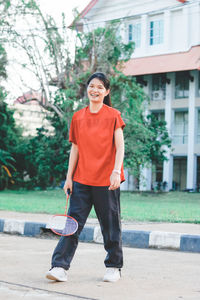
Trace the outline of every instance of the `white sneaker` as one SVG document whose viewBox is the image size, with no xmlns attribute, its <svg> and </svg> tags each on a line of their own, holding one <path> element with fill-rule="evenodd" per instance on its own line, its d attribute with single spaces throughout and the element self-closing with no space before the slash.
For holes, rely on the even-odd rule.
<svg viewBox="0 0 200 300">
<path fill-rule="evenodd" d="M 53 268 L 47 272 L 46 277 L 47 278 L 51 280 L 54 280 L 63 282 L 67 281 L 67 273 L 65 269 L 60 267 L 55 267 Z"/>
<path fill-rule="evenodd" d="M 107 267 L 106 272 L 103 279 L 104 282 L 115 282 L 119 280 L 121 276 L 121 272 L 120 271 L 118 268 L 108 268 Z"/>
</svg>

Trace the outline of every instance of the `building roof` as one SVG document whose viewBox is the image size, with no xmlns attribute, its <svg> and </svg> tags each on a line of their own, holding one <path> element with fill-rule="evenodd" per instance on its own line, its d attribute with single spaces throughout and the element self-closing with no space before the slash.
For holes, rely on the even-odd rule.
<svg viewBox="0 0 200 300">
<path fill-rule="evenodd" d="M 98 2 L 100 1 L 98 0 L 91 0 L 89 3 L 82 11 L 79 15 L 79 18 L 84 18 L 88 13 L 97 3 Z M 189 0 L 175 0 L 182 3 L 183 3 L 183 4 Z M 75 22 L 73 20 L 73 23 L 68 27 L 73 26 L 71 25 Z"/>
<path fill-rule="evenodd" d="M 30 104 L 30 105 L 34 104 L 38 105 L 38 101 L 44 103 L 45 103 L 45 99 L 43 95 L 42 97 L 42 93 L 37 91 L 32 90 L 30 91 L 29 91 L 18 97 L 14 102 L 14 104 Z"/>
<path fill-rule="evenodd" d="M 79 13 L 78 22 L 77 21 L 75 18 L 72 23 L 69 26 L 69 28 L 72 28 L 75 24 L 78 25 L 79 25 L 79 20 L 84 18 L 88 13 L 96 4 L 99 0 L 91 0 L 85 8 Z"/>
<path fill-rule="evenodd" d="M 99 0 L 91 0 L 88 5 L 84 8 L 80 14 L 80 17 L 83 18 L 85 17 L 87 13 L 91 10 L 98 1 Z"/>
<path fill-rule="evenodd" d="M 193 70 L 200 70 L 200 45 L 191 47 L 189 51 L 162 55 L 151 56 L 139 58 L 134 58 L 125 63 L 125 67 L 123 71 L 124 75 L 130 75 L 134 76 L 141 75 L 161 73 L 180 71 Z"/>
</svg>

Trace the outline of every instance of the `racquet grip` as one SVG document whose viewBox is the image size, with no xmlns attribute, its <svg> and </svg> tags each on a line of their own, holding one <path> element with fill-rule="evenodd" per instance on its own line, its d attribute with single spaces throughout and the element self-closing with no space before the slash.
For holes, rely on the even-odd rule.
<svg viewBox="0 0 200 300">
<path fill-rule="evenodd" d="M 70 195 L 70 189 L 68 187 L 67 192 L 67 194 Z"/>
</svg>

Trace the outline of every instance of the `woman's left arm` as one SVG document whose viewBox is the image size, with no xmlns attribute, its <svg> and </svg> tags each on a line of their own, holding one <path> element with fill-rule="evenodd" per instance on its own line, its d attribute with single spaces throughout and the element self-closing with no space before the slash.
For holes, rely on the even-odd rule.
<svg viewBox="0 0 200 300">
<path fill-rule="evenodd" d="M 120 174 L 123 161 L 124 157 L 124 141 L 123 132 L 122 128 L 118 128 L 117 130 L 116 128 L 114 135 L 116 150 L 115 162 L 114 169 L 110 177 L 110 185 L 109 190 L 113 190 L 117 189 L 120 185 L 121 179 Z"/>
</svg>

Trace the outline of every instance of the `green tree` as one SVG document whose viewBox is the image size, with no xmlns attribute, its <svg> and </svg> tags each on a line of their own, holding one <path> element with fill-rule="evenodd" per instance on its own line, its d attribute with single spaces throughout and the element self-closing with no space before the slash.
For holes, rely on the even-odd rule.
<svg viewBox="0 0 200 300">
<path fill-rule="evenodd" d="M 13 118 L 14 111 L 10 109 L 5 101 L 1 101 L 0 104 L 0 148 L 6 151 L 11 151 L 15 148 L 18 143 L 19 139 L 19 137 L 21 133 L 20 129 L 16 126 L 14 116 Z"/>
<path fill-rule="evenodd" d="M 16 165 L 17 149 L 21 142 L 21 129 L 16 126 L 15 121 L 13 115 L 13 111 L 10 109 L 8 107 L 4 100 L 6 96 L 4 93 L 4 97 L 0 101 L 0 183 L 1 189 L 9 187 L 10 183 L 14 185 L 14 179 L 16 171 Z"/>
<path fill-rule="evenodd" d="M 2 83 L 7 77 L 7 72 L 6 68 L 8 63 L 6 50 L 5 49 L 4 28 L 5 25 L 4 18 L 8 13 L 10 5 L 10 1 L 6 0 L 0 2 L 0 9 L 1 17 L 0 26 L 0 30 L 2 34 L 0 38 L 0 190 L 9 187 L 10 184 L 14 184 L 13 177 L 15 170 L 15 164 L 16 148 L 20 140 L 21 133 L 20 129 L 16 127 L 15 121 L 13 116 L 13 112 L 8 106 L 5 101 L 7 94 L 4 88 Z"/>
<path fill-rule="evenodd" d="M 0 78 L 2 79 L 6 79 L 7 75 L 6 70 L 7 61 L 7 57 L 6 52 L 3 46 L 0 43 Z"/>
<path fill-rule="evenodd" d="M 13 163 L 15 162 L 14 158 L 10 155 L 10 153 L 1 149 L 0 150 L 0 190 L 2 190 L 8 187 L 10 182 L 11 183 L 14 184 L 14 180 L 13 182 L 11 171 L 15 169 Z"/>
<path fill-rule="evenodd" d="M 18 171 L 16 180 L 19 186 L 29 188 L 39 187 L 43 189 L 47 188 L 49 186 L 58 186 L 65 176 L 70 148 L 70 146 L 67 140 L 63 138 L 63 135 L 49 136 L 47 135 L 45 130 L 42 127 L 38 132 L 37 136 L 25 138 L 22 144 L 18 147 L 17 166 Z"/>
</svg>

